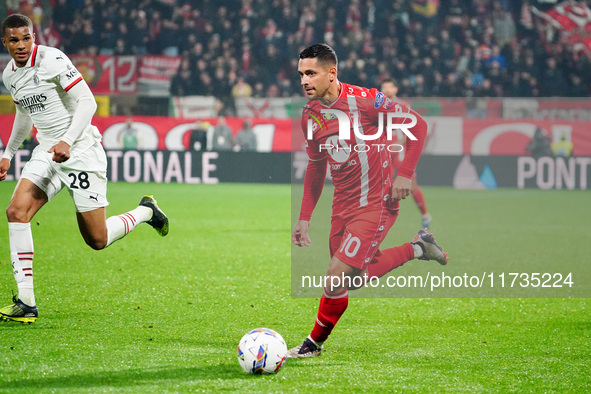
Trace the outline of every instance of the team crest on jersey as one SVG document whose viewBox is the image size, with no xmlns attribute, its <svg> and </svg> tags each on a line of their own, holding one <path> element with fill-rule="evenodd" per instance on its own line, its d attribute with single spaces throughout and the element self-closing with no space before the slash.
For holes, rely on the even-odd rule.
<svg viewBox="0 0 591 394">
<path fill-rule="evenodd" d="M 40 81 L 38 75 L 35 73 L 33 77 L 33 82 L 37 85 L 39 85 Z"/>
<path fill-rule="evenodd" d="M 376 95 L 374 103 L 374 108 L 377 109 L 381 106 L 384 102 L 385 97 L 383 93 L 380 92 Z"/>
<path fill-rule="evenodd" d="M 328 120 L 337 119 L 336 115 L 332 113 L 323 113 L 322 115 L 325 120 Z"/>
</svg>

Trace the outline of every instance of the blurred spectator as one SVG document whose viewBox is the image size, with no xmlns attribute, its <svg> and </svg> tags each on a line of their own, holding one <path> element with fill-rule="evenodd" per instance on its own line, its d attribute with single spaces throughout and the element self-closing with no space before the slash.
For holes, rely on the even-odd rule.
<svg viewBox="0 0 591 394">
<path fill-rule="evenodd" d="M 100 33 L 100 46 L 99 55 L 113 55 L 117 42 L 118 33 L 116 31 L 111 20 L 107 20 L 103 28 Z"/>
<path fill-rule="evenodd" d="M 566 134 L 562 134 L 560 140 L 552 143 L 551 148 L 554 155 L 560 157 L 570 157 L 573 147 L 573 142 L 567 139 Z"/>
<path fill-rule="evenodd" d="M 548 97 L 557 96 L 565 96 L 567 86 L 567 82 L 561 69 L 558 68 L 557 62 L 555 58 L 549 57 L 546 62 L 547 68 L 543 71 L 542 76 L 542 85 L 541 94 Z"/>
<path fill-rule="evenodd" d="M 176 74 L 171 78 L 170 93 L 173 96 L 182 96 L 205 95 L 201 79 L 195 77 L 195 73 L 200 70 L 193 70 L 188 59 L 182 59 Z"/>
<path fill-rule="evenodd" d="M 552 151 L 550 142 L 550 138 L 546 136 L 543 130 L 538 127 L 535 131 L 534 136 L 526 148 L 526 151 L 530 152 L 531 156 L 535 158 L 546 156 L 552 156 L 553 152 Z"/>
<path fill-rule="evenodd" d="M 257 138 L 252 128 L 250 119 L 246 119 L 243 123 L 243 127 L 238 133 L 236 137 L 236 145 L 234 150 L 239 151 L 256 151 L 258 143 L 257 142 Z"/>
<path fill-rule="evenodd" d="M 245 81 L 243 77 L 238 77 L 236 82 L 234 86 L 231 91 L 231 93 L 234 98 L 247 97 L 251 97 L 252 95 L 252 89 L 250 85 Z"/>
<path fill-rule="evenodd" d="M 165 44 L 160 36 L 164 27 L 160 11 L 154 11 L 151 15 L 148 25 L 148 37 L 149 37 L 147 45 L 148 53 L 156 55 L 161 55 Z"/>
<path fill-rule="evenodd" d="M 113 52 L 114 55 L 131 55 L 131 54 L 125 40 L 121 38 L 118 38 L 114 49 Z"/>
<path fill-rule="evenodd" d="M 204 122 L 200 120 L 195 120 L 194 127 L 190 130 L 189 139 L 189 150 L 199 151 L 203 151 L 207 150 L 207 135 L 209 127 L 210 126 L 208 122 Z"/>
<path fill-rule="evenodd" d="M 233 149 L 233 141 L 232 130 L 228 127 L 226 122 L 225 117 L 221 116 L 218 119 L 218 124 L 214 128 L 212 139 L 212 147 L 211 147 L 213 151 L 229 151 Z"/>
<path fill-rule="evenodd" d="M 496 93 L 492 87 L 490 80 L 486 79 L 484 79 L 481 84 L 476 87 L 475 94 L 476 97 L 497 97 Z"/>
<path fill-rule="evenodd" d="M 86 20 L 82 22 L 82 31 L 79 31 L 73 34 L 71 41 L 72 46 L 76 48 L 81 48 L 75 53 L 88 54 L 92 55 L 98 53 L 98 49 L 100 41 L 99 36 L 95 31 L 91 20 Z"/>
<path fill-rule="evenodd" d="M 270 98 L 275 97 L 279 97 L 280 93 L 279 89 L 276 84 L 272 84 L 266 91 L 265 93 L 265 97 L 269 97 Z"/>
<path fill-rule="evenodd" d="M 493 14 L 494 18 L 493 19 L 494 35 L 497 45 L 502 48 L 506 45 L 510 44 L 516 37 L 516 29 L 514 20 L 510 13 L 503 10 L 502 11 L 500 2 L 493 2 L 495 10 Z"/>
<path fill-rule="evenodd" d="M 575 74 L 571 74 L 570 79 L 570 85 L 569 96 L 574 97 L 585 97 L 589 95 L 589 88 L 584 86 L 581 76 Z"/>
<path fill-rule="evenodd" d="M 501 53 L 500 47 L 498 45 L 494 45 L 491 50 L 491 53 L 489 57 L 488 56 L 487 64 L 489 67 L 492 66 L 493 61 L 498 63 L 500 69 L 505 70 L 507 67 L 507 62 L 505 58 Z"/>
<path fill-rule="evenodd" d="M 200 85 L 196 93 L 198 95 L 209 96 L 213 96 L 217 94 L 215 88 L 214 83 L 211 77 L 208 73 L 202 72 L 197 74 L 199 74 Z"/>
<path fill-rule="evenodd" d="M 132 117 L 127 117 L 125 127 L 121 129 L 118 136 L 119 146 L 124 150 L 137 150 L 139 145 L 139 136 L 138 131 L 133 125 L 133 121 Z"/>
<path fill-rule="evenodd" d="M 253 92 L 252 97 L 257 98 L 262 98 L 267 97 L 264 88 L 264 84 L 261 82 L 259 81 L 255 83 Z"/>
<path fill-rule="evenodd" d="M 146 12 L 142 9 L 138 9 L 131 12 L 131 17 L 133 21 L 133 25 L 130 30 L 130 36 L 134 38 L 131 44 L 134 53 L 138 55 L 144 55 L 147 53 L 147 49 L 150 39 L 150 34 Z"/>
</svg>

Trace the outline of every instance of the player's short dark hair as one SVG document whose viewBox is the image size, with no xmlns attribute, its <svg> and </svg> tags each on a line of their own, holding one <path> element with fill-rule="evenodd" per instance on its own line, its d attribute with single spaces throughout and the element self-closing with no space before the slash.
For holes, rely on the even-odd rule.
<svg viewBox="0 0 591 394">
<path fill-rule="evenodd" d="M 2 31 L 2 36 L 4 36 L 6 29 L 11 28 L 29 27 L 32 33 L 33 27 L 33 23 L 31 19 L 24 15 L 16 13 L 8 16 L 4 20 L 1 27 Z"/>
<path fill-rule="evenodd" d="M 393 78 L 385 78 L 381 83 L 382 85 L 386 83 L 391 83 L 396 87 L 398 87 L 398 85 L 397 81 Z"/>
<path fill-rule="evenodd" d="M 299 59 L 312 58 L 316 58 L 320 62 L 326 64 L 334 65 L 336 68 L 338 65 L 338 59 L 336 54 L 333 48 L 328 45 L 324 43 L 318 43 L 308 47 L 302 51 L 299 55 Z"/>
</svg>

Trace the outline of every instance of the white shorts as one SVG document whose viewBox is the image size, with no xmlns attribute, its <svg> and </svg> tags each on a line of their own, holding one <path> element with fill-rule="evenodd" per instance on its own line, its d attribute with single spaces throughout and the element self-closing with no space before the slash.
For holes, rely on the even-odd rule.
<svg viewBox="0 0 591 394">
<path fill-rule="evenodd" d="M 99 142 L 94 145 L 80 153 L 78 156 L 72 157 L 63 163 L 57 163 L 52 160 L 53 153 L 47 153 L 47 149 L 37 146 L 34 150 L 30 159 L 24 166 L 21 177 L 29 180 L 45 192 L 50 201 L 65 185 L 68 190 L 74 202 L 77 212 L 86 212 L 110 205 L 106 199 L 107 183 L 106 171 L 107 167 L 107 160 L 105 152 Z"/>
</svg>

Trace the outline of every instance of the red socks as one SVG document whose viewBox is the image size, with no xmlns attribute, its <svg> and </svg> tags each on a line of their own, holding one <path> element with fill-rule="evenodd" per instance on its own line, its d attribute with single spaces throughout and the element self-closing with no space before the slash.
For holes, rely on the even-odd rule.
<svg viewBox="0 0 591 394">
<path fill-rule="evenodd" d="M 348 305 L 348 292 L 346 289 L 339 293 L 327 293 L 326 289 L 320 300 L 318 312 L 315 324 L 310 336 L 313 341 L 320 345 L 327 339 L 340 318 L 344 313 Z M 367 275 L 369 277 L 380 277 L 414 258 L 414 249 L 410 243 L 406 243 L 402 245 L 381 251 L 374 259 L 376 261 L 369 265 Z"/>
<path fill-rule="evenodd" d="M 348 292 L 345 288 L 342 292 L 329 294 L 326 291 L 321 298 L 317 316 L 312 332 L 310 335 L 313 341 L 322 344 L 328 337 L 336 324 L 347 308 L 348 304 Z"/>
</svg>

